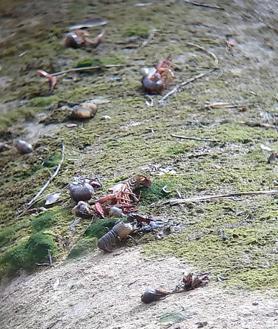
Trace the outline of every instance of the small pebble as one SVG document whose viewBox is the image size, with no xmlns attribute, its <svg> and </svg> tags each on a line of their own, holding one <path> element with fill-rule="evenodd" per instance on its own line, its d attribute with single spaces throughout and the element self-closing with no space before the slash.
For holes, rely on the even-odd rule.
<svg viewBox="0 0 278 329">
<path fill-rule="evenodd" d="M 68 128 L 72 128 L 77 127 L 77 124 L 71 123 L 70 124 L 66 124 L 67 129 Z"/>
<path fill-rule="evenodd" d="M 8 145 L 4 143 L 0 143 L 0 152 L 2 152 L 9 149 L 10 148 L 9 145 Z"/>
<path fill-rule="evenodd" d="M 101 117 L 101 120 L 109 120 L 112 118 L 110 116 L 106 115 L 105 115 Z"/>
<path fill-rule="evenodd" d="M 33 150 L 32 145 L 28 143 L 25 141 L 21 140 L 18 140 L 15 142 L 15 146 L 19 152 L 19 153 L 23 154 L 27 154 L 32 152 Z"/>
</svg>

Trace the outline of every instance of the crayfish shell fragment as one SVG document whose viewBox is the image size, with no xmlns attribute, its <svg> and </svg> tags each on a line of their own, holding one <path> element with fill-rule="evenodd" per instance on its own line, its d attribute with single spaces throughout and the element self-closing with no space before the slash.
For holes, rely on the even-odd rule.
<svg viewBox="0 0 278 329">
<path fill-rule="evenodd" d="M 93 216 L 93 212 L 90 207 L 89 204 L 83 201 L 79 201 L 77 205 L 72 209 L 72 213 L 76 216 L 82 218 L 91 218 Z"/>
<path fill-rule="evenodd" d="M 113 230 L 120 239 L 121 240 L 125 239 L 132 233 L 133 229 L 131 224 L 129 223 L 118 222 L 113 228 Z"/>
<path fill-rule="evenodd" d="M 73 119 L 82 120 L 93 118 L 97 111 L 97 107 L 95 104 L 91 103 L 85 103 L 80 106 L 78 106 L 74 107 L 72 111 L 71 116 Z"/>
<path fill-rule="evenodd" d="M 161 289 L 159 289 L 147 288 L 144 293 L 141 297 L 141 301 L 146 304 L 148 304 L 166 297 L 166 296 L 170 293 Z"/>
<path fill-rule="evenodd" d="M 70 185 L 69 183 L 69 190 L 71 198 L 76 202 L 82 201 L 86 201 L 90 200 L 94 192 L 94 188 L 89 184 L 88 183 L 78 184 L 71 183 Z"/>
<path fill-rule="evenodd" d="M 89 35 L 87 31 L 79 30 L 81 29 L 77 29 L 74 31 L 70 31 L 72 32 L 67 33 L 64 39 L 64 45 L 65 47 L 74 48 L 78 48 L 85 45 L 86 40 L 85 42 L 87 36 Z"/>
</svg>

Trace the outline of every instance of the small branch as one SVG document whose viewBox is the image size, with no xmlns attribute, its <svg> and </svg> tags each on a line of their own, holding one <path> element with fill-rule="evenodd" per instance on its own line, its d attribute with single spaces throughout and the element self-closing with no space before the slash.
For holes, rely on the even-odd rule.
<svg viewBox="0 0 278 329">
<path fill-rule="evenodd" d="M 278 126 L 266 123 L 252 122 L 242 122 L 242 124 L 244 124 L 250 127 L 259 127 L 269 129 L 278 129 Z"/>
<path fill-rule="evenodd" d="M 225 194 L 207 195 L 194 197 L 190 198 L 180 199 L 171 199 L 161 204 L 170 204 L 171 206 L 181 204 L 183 204 L 195 202 L 200 202 L 207 201 L 215 199 L 224 198 L 237 197 L 242 196 L 263 195 L 269 195 L 278 194 L 278 190 L 270 190 L 266 191 L 262 191 L 244 192 L 231 193 Z"/>
<path fill-rule="evenodd" d="M 179 135 L 171 134 L 172 138 L 173 137 L 189 140 L 203 141 L 210 142 L 221 142 L 218 140 L 214 140 L 206 138 L 202 138 L 192 137 L 183 136 Z"/>
<path fill-rule="evenodd" d="M 123 67 L 127 65 L 121 64 L 112 64 L 110 65 L 94 66 L 82 67 L 78 68 L 78 67 L 54 73 L 50 74 L 53 76 L 58 76 L 73 72 L 85 71 L 94 70 L 105 68 L 119 67 Z"/>
<path fill-rule="evenodd" d="M 181 83 L 177 85 L 170 91 L 159 100 L 159 104 L 161 104 L 168 98 L 174 94 L 176 94 L 181 89 L 185 86 L 197 80 L 202 78 L 207 75 L 215 71 L 218 68 L 214 68 L 214 69 L 208 71 L 204 73 L 202 73 L 192 78 Z"/>
<path fill-rule="evenodd" d="M 185 3 L 190 4 L 196 6 L 208 8 L 210 9 L 225 10 L 223 7 L 221 7 L 214 5 L 205 4 L 192 1 L 184 0 Z"/>
<path fill-rule="evenodd" d="M 187 42 L 186 44 L 189 46 L 194 47 L 204 52 L 209 56 L 213 58 L 214 60 L 215 65 L 218 66 L 219 62 L 218 58 L 217 57 L 213 52 L 209 51 L 206 49 L 196 44 Z"/>
<path fill-rule="evenodd" d="M 48 180 L 43 186 L 40 190 L 31 201 L 29 201 L 26 208 L 24 212 L 30 208 L 36 201 L 39 197 L 46 189 L 50 183 L 58 174 L 60 170 L 62 164 L 64 160 L 64 153 L 65 151 L 64 144 L 62 144 L 62 149 L 61 153 L 62 155 L 61 160 L 52 176 L 48 179 Z"/>
<path fill-rule="evenodd" d="M 49 265 L 49 263 L 36 263 L 36 266 L 44 266 L 48 267 Z"/>
<path fill-rule="evenodd" d="M 252 104 L 233 104 L 225 102 L 216 102 L 212 103 L 209 103 L 205 104 L 204 108 L 207 109 L 211 109 L 209 110 L 216 109 L 226 108 L 229 109 L 246 109 L 247 107 L 251 105 Z"/>
<path fill-rule="evenodd" d="M 144 96 L 150 100 L 150 103 L 147 99 L 145 102 L 148 107 L 153 107 L 154 105 L 154 101 L 152 97 L 148 95 L 146 95 Z"/>
<path fill-rule="evenodd" d="M 78 242 L 82 237 L 88 229 L 93 223 L 95 221 L 95 217 L 93 215 L 92 218 L 89 223 L 85 227 L 79 234 L 76 238 L 71 244 L 71 245 L 67 251 L 67 253 L 66 257 L 68 257 Z"/>
<path fill-rule="evenodd" d="M 223 120 L 219 121 L 219 124 L 228 124 L 232 123 L 235 124 L 246 125 L 250 127 L 259 127 L 267 129 L 278 129 L 278 126 L 274 124 L 264 123 L 259 122 L 245 121 L 238 121 L 226 120 Z"/>
<path fill-rule="evenodd" d="M 141 45 L 142 46 L 139 46 L 137 50 L 139 50 L 146 46 L 154 37 L 156 32 L 158 31 L 154 29 L 155 30 L 152 30 L 148 37 Z"/>
</svg>

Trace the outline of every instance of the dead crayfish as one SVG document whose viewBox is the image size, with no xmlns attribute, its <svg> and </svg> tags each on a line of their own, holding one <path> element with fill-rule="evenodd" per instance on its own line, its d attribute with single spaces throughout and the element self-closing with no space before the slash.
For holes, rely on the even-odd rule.
<svg viewBox="0 0 278 329">
<path fill-rule="evenodd" d="M 96 213 L 102 217 L 109 215 L 110 209 L 115 206 L 122 210 L 124 214 L 134 211 L 134 207 L 132 203 L 140 201 L 139 200 L 135 193 L 136 190 L 141 187 L 148 187 L 152 184 L 148 177 L 141 175 L 137 175 L 125 181 L 117 184 L 108 191 L 112 193 L 102 197 L 95 202 L 94 209 Z"/>
<path fill-rule="evenodd" d="M 77 29 L 68 33 L 67 33 L 64 39 L 64 46 L 67 47 L 76 48 L 89 46 L 92 47 L 96 47 L 102 42 L 105 31 L 104 30 L 98 35 L 97 35 L 95 39 L 90 39 L 89 36 L 90 35 L 88 31 L 80 29 Z"/>
<path fill-rule="evenodd" d="M 173 79 L 174 78 L 174 74 L 171 68 L 172 67 L 172 63 L 170 57 L 169 57 L 164 60 L 160 61 L 160 63 L 152 70 L 147 70 L 142 80 L 142 84 L 145 91 L 150 94 L 159 94 L 165 89 L 166 89 Z"/>
<path fill-rule="evenodd" d="M 163 299 L 169 295 L 184 292 L 195 289 L 201 287 L 203 287 L 208 284 L 209 280 L 209 278 L 207 274 L 196 274 L 190 273 L 186 275 L 184 275 L 180 284 L 176 286 L 176 288 L 170 291 L 165 290 L 160 288 L 158 289 L 149 288 L 145 290 L 144 294 L 141 297 L 141 301 L 146 304 L 148 304 L 158 300 Z"/>
</svg>

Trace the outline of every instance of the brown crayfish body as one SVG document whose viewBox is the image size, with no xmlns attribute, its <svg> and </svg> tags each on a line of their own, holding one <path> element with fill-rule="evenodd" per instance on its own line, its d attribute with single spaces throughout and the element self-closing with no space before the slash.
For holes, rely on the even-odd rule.
<svg viewBox="0 0 278 329">
<path fill-rule="evenodd" d="M 90 35 L 88 31 L 80 29 L 77 29 L 68 33 L 67 33 L 64 39 L 64 46 L 66 47 L 77 48 L 89 46 L 94 47 L 96 47 L 102 42 L 103 38 L 105 32 L 104 31 L 95 37 L 97 38 L 91 39 L 89 37 Z"/>
<path fill-rule="evenodd" d="M 161 94 L 163 90 L 167 88 L 171 82 L 173 80 L 174 76 L 172 69 L 171 70 L 172 64 L 170 58 L 161 61 L 150 73 L 145 75 L 142 80 L 142 84 L 145 91 L 150 94 Z"/>
</svg>

